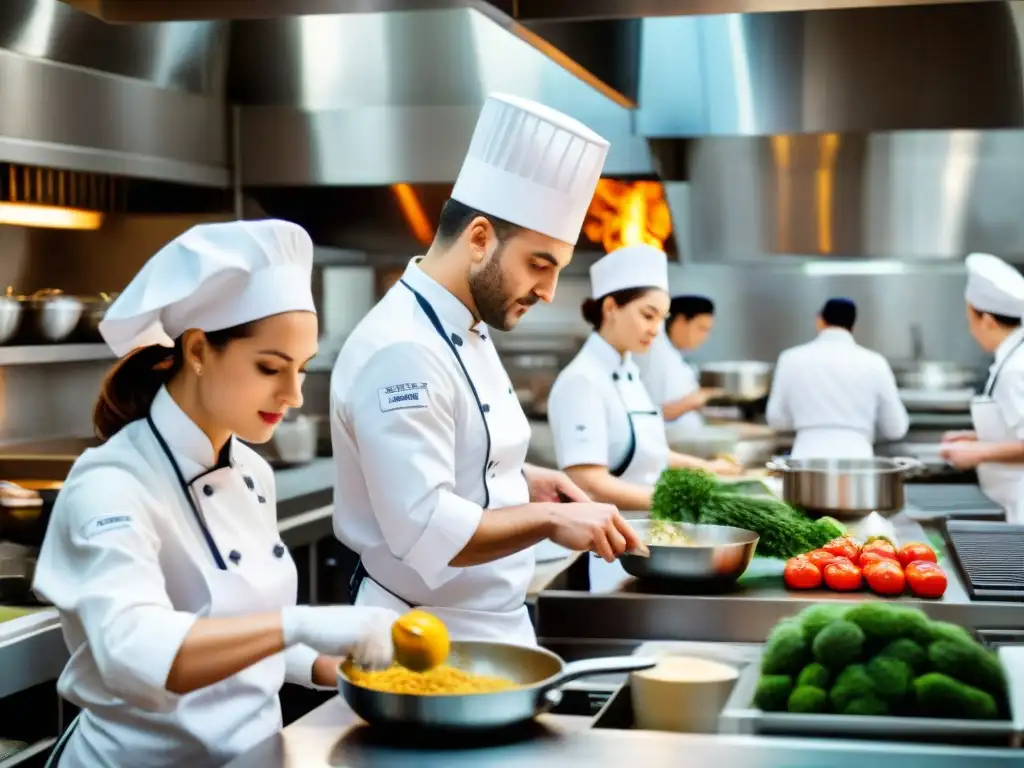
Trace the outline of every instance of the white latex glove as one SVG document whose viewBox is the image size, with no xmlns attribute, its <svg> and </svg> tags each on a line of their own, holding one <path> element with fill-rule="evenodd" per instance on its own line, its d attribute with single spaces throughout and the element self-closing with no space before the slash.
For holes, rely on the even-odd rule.
<svg viewBox="0 0 1024 768">
<path fill-rule="evenodd" d="M 285 648 L 299 644 L 308 645 L 320 653 L 332 656 L 351 656 L 354 662 L 362 666 L 373 668 L 382 668 L 391 665 L 393 650 L 391 631 L 392 625 L 399 617 L 397 613 L 385 608 L 329 605 L 325 606 L 293 606 L 282 609 L 282 624 Z"/>
</svg>

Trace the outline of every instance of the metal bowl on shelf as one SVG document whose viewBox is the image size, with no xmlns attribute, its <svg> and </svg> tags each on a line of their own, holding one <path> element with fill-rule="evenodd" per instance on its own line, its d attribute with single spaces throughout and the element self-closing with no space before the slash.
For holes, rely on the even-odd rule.
<svg viewBox="0 0 1024 768">
<path fill-rule="evenodd" d="M 15 337 L 20 328 L 23 314 L 23 308 L 21 303 L 16 297 L 10 296 L 0 296 L 0 344 L 5 344 Z"/>
<path fill-rule="evenodd" d="M 780 473 L 783 479 L 783 499 L 788 503 L 802 509 L 811 515 L 827 515 L 840 519 L 859 519 L 876 512 L 885 517 L 898 513 L 904 506 L 904 478 L 908 472 L 922 469 L 926 466 L 919 459 L 907 457 L 886 458 L 882 457 L 846 459 L 842 458 L 816 458 L 794 459 L 787 457 L 775 457 L 766 464 L 769 471 Z"/>
<path fill-rule="evenodd" d="M 715 402 L 727 402 L 735 404 L 753 403 L 766 398 L 770 392 L 773 370 L 772 364 L 760 361 L 728 361 L 705 364 L 700 367 L 700 382 L 702 387 L 722 390 L 722 394 L 715 398 Z"/>
<path fill-rule="evenodd" d="M 638 578 L 646 578 L 714 586 L 728 585 L 735 582 L 747 569 L 754 555 L 760 537 L 754 532 L 736 527 L 683 523 L 669 523 L 647 519 L 629 522 L 646 543 L 650 539 L 653 526 L 667 526 L 685 537 L 687 543 L 679 545 L 648 544 L 650 557 L 624 553 L 619 559 L 625 571 Z"/>
<path fill-rule="evenodd" d="M 12 288 L 8 287 L 8 297 L 16 299 L 21 305 L 23 310 L 23 321 L 21 325 L 21 333 L 27 342 L 46 343 L 64 342 L 78 327 L 84 308 L 83 302 L 78 298 L 64 294 L 58 289 L 45 289 L 26 296 L 14 296 Z"/>
<path fill-rule="evenodd" d="M 112 303 L 117 297 L 117 293 L 110 294 L 102 292 L 94 296 L 82 297 L 83 309 L 79 325 L 79 331 L 83 341 L 102 342 L 102 337 L 99 330 L 99 325 Z"/>
</svg>

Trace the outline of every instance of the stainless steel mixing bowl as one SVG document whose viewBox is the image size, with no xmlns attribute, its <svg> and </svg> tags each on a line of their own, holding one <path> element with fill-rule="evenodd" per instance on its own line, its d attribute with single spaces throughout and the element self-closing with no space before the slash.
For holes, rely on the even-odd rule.
<svg viewBox="0 0 1024 768">
<path fill-rule="evenodd" d="M 689 582 L 693 584 L 722 585 L 734 582 L 744 573 L 753 558 L 759 538 L 758 534 L 744 529 L 726 526 L 680 523 L 669 524 L 688 539 L 685 545 L 653 545 L 649 543 L 650 529 L 655 520 L 629 521 L 632 526 L 648 545 L 650 552 L 649 558 L 628 554 L 620 555 L 620 561 L 627 572 L 637 577 Z"/>
</svg>

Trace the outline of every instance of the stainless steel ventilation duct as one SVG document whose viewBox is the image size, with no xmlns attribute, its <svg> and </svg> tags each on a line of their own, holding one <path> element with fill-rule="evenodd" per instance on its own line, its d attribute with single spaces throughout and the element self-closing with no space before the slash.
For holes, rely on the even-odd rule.
<svg viewBox="0 0 1024 768">
<path fill-rule="evenodd" d="M 692 220 L 690 257 L 698 261 L 738 262 L 792 255 L 825 257 L 923 260 L 957 259 L 972 251 L 992 252 L 1018 262 L 1024 258 L 1024 131 L 963 131 L 800 135 L 759 138 L 713 138 L 691 143 L 689 200 L 667 195 L 674 214 L 681 206 Z"/>
<path fill-rule="evenodd" d="M 863 132 L 904 130 L 1014 128 L 1024 126 L 1024 90 L 1018 25 L 1021 3 L 980 2 L 972 4 L 644 19 L 640 63 L 639 109 L 636 114 L 638 132 L 649 137 L 760 135 L 824 132 Z"/>
</svg>

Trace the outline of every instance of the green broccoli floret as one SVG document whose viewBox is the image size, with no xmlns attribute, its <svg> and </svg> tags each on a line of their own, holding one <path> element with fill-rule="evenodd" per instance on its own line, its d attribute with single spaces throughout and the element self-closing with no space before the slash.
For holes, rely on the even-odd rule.
<svg viewBox="0 0 1024 768">
<path fill-rule="evenodd" d="M 768 637 L 762 660 L 762 672 L 767 675 L 796 675 L 808 661 L 808 648 L 802 627 L 793 620 L 787 620 L 776 626 Z"/>
<path fill-rule="evenodd" d="M 810 685 L 798 685 L 789 696 L 787 710 L 792 713 L 821 713 L 827 711 L 828 695 L 824 690 Z"/>
<path fill-rule="evenodd" d="M 804 686 L 809 686 L 827 690 L 830 682 L 831 676 L 827 668 L 819 663 L 815 662 L 806 666 L 800 673 L 796 682 L 797 687 Z"/>
<path fill-rule="evenodd" d="M 915 674 L 922 674 L 928 669 L 928 660 L 926 650 L 914 640 L 907 638 L 900 638 L 889 643 L 877 656 L 882 657 L 899 659 L 909 665 Z"/>
<path fill-rule="evenodd" d="M 928 658 L 934 669 L 955 679 L 999 697 L 1005 695 L 1006 685 L 1004 671 L 998 657 L 976 643 L 967 644 L 961 641 L 940 640 L 931 644 L 928 649 Z"/>
<path fill-rule="evenodd" d="M 915 696 L 918 708 L 924 714 L 929 716 L 971 719 L 995 719 L 997 715 L 997 708 L 995 700 L 990 694 L 960 682 L 944 674 L 938 673 L 929 673 L 914 681 Z"/>
<path fill-rule="evenodd" d="M 843 712 L 850 703 L 856 699 L 868 696 L 875 696 L 876 692 L 874 683 L 864 664 L 851 664 L 840 673 L 829 694 L 830 701 L 836 712 Z"/>
<path fill-rule="evenodd" d="M 889 706 L 882 700 L 873 694 L 870 694 L 853 699 L 840 713 L 846 715 L 882 716 L 889 714 Z"/>
<path fill-rule="evenodd" d="M 825 603 L 815 605 L 802 612 L 799 616 L 807 641 L 812 643 L 822 629 L 831 623 L 843 617 L 848 606 Z"/>
<path fill-rule="evenodd" d="M 919 610 L 878 601 L 870 601 L 861 603 L 848 611 L 844 617 L 861 628 L 870 647 L 881 648 L 893 640 L 904 638 L 918 639 L 922 637 L 927 637 L 929 621 L 924 613 Z"/>
<path fill-rule="evenodd" d="M 842 669 L 852 662 L 860 658 L 863 652 L 864 640 L 864 634 L 858 626 L 844 619 L 833 622 L 820 632 L 815 639 L 812 648 L 815 659 L 829 669 L 835 671 Z"/>
<path fill-rule="evenodd" d="M 792 678 L 787 675 L 762 675 L 758 683 L 754 698 L 754 704 L 763 711 L 783 711 L 787 708 L 788 700 L 793 689 Z"/>
<path fill-rule="evenodd" d="M 930 622 L 928 627 L 927 640 L 924 644 L 926 646 L 931 642 L 943 640 L 948 640 L 975 645 L 976 641 L 969 631 L 958 625 L 946 622 L 937 622 Z"/>
<path fill-rule="evenodd" d="M 874 683 L 877 694 L 883 700 L 891 704 L 898 704 L 909 694 L 913 673 L 912 668 L 905 662 L 899 659 L 880 656 L 869 661 L 866 666 L 868 674 Z"/>
</svg>

